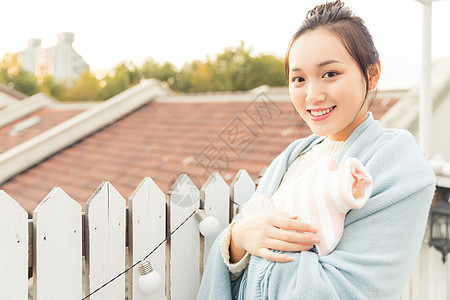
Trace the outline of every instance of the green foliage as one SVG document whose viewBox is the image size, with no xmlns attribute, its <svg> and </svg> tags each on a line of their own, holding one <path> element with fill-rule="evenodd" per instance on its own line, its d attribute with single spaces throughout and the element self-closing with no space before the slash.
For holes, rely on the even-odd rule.
<svg viewBox="0 0 450 300">
<path fill-rule="evenodd" d="M 169 87 L 175 91 L 182 92 L 231 91 L 244 91 L 252 89 L 264 84 L 271 86 L 281 86 L 286 84 L 283 68 L 283 64 L 281 60 L 271 55 L 261 55 L 254 57 L 251 54 L 251 49 L 246 48 L 242 41 L 238 47 L 225 49 L 224 53 L 218 55 L 214 58 L 208 58 L 206 62 L 195 61 L 190 64 L 185 64 L 181 71 L 176 75 L 173 83 L 168 82 Z"/>
<path fill-rule="evenodd" d="M 95 76 L 87 69 L 73 84 L 71 88 L 67 91 L 66 96 L 62 101 L 80 101 L 97 100 L 99 95 L 101 91 L 100 87 L 99 82 Z"/>
<path fill-rule="evenodd" d="M 45 76 L 41 85 L 40 90 L 48 95 L 52 96 L 56 99 L 63 100 L 66 98 L 66 93 L 67 95 L 68 88 L 64 83 L 60 82 L 55 82 L 55 81 L 52 76 L 48 75 L 49 76 Z"/>
<path fill-rule="evenodd" d="M 140 73 L 142 77 L 147 78 L 156 78 L 162 82 L 166 82 L 169 84 L 173 84 L 176 76 L 177 72 L 173 64 L 166 62 L 162 65 L 158 63 L 152 58 L 148 58 L 143 64 L 140 69 Z"/>
<path fill-rule="evenodd" d="M 243 41 L 236 47 L 225 48 L 224 52 L 213 57 L 207 57 L 205 61 L 195 61 L 185 64 L 179 71 L 171 62 L 160 63 L 151 58 L 146 59 L 141 67 L 137 67 L 130 61 L 124 61 L 119 64 L 110 72 L 103 76 L 96 76 L 88 70 L 75 81 L 70 84 L 63 82 L 55 82 L 52 76 L 46 76 L 38 81 L 34 75 L 25 71 L 21 66 L 16 55 L 7 54 L 0 63 L 0 83 L 12 86 L 20 92 L 31 95 L 41 91 L 63 101 L 73 101 L 106 100 L 136 84 L 143 78 L 153 78 L 157 79 L 174 91 L 186 93 L 193 92 L 238 91 L 246 91 L 262 85 L 281 86 L 286 84 L 283 68 L 283 61 L 271 55 L 264 55 L 252 56 L 252 48 L 247 48 Z"/>
<path fill-rule="evenodd" d="M 36 77 L 31 73 L 28 72 L 21 68 L 20 68 L 16 74 L 12 76 L 10 76 L 10 83 L 12 83 L 14 88 L 15 89 L 27 95 L 33 95 L 39 92 L 39 88 Z"/>
<path fill-rule="evenodd" d="M 39 92 L 39 88 L 36 77 L 32 74 L 26 71 L 22 68 L 20 63 L 16 54 L 6 53 L 3 59 L 0 63 L 0 82 L 30 96 Z"/>
<path fill-rule="evenodd" d="M 112 75 L 108 75 L 104 77 L 102 81 L 105 84 L 100 94 L 99 99 L 105 100 L 110 98 L 113 96 L 118 94 L 139 82 L 140 78 L 139 71 L 134 65 L 133 63 L 125 61 L 116 66 L 114 70 Z"/>
</svg>

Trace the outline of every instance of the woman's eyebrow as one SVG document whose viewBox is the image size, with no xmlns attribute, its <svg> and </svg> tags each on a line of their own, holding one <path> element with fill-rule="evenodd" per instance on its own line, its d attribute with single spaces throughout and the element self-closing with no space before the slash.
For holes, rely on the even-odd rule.
<svg viewBox="0 0 450 300">
<path fill-rule="evenodd" d="M 342 62 L 335 60 L 327 60 L 323 62 L 322 62 L 317 65 L 318 67 L 322 67 L 327 65 L 336 63 L 343 64 Z"/>
<path fill-rule="evenodd" d="M 327 65 L 336 63 L 343 64 L 342 62 L 335 60 L 327 60 L 322 62 L 316 65 L 319 67 L 322 67 Z M 302 70 L 301 68 L 297 66 L 293 66 L 290 71 L 293 72 L 303 71 Z"/>
</svg>

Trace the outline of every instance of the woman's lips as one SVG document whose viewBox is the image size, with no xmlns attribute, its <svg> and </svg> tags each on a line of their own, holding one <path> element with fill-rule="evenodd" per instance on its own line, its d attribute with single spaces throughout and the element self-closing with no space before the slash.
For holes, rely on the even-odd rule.
<svg viewBox="0 0 450 300">
<path fill-rule="evenodd" d="M 336 107 L 337 106 L 333 106 L 333 107 L 322 109 L 316 109 L 308 110 L 310 117 L 313 121 L 320 121 L 325 119 L 329 117 Z"/>
</svg>

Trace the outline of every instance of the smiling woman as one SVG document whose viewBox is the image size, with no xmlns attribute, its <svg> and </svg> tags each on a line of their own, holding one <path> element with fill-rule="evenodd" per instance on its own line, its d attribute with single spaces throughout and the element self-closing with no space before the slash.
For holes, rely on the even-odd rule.
<svg viewBox="0 0 450 300">
<path fill-rule="evenodd" d="M 268 167 L 250 201 L 241 207 L 242 217 L 235 219 L 217 239 L 210 251 L 198 299 L 398 299 L 416 261 L 424 233 L 435 184 L 434 175 L 409 132 L 402 130 L 385 129 L 374 119 L 369 111 L 371 102 L 367 100 L 368 91 L 376 88 L 380 73 L 380 61 L 371 36 L 362 19 L 356 16 L 340 0 L 313 7 L 308 13 L 306 19 L 291 40 L 285 62 L 291 100 L 299 115 L 309 126 L 314 134 L 306 138 L 293 141 Z M 323 174 L 318 163 L 324 160 L 336 160 L 336 167 L 344 166 L 347 159 L 359 161 L 372 179 L 373 189 L 364 207 L 343 212 L 339 207 L 340 186 L 313 174 Z M 315 250 L 323 237 L 333 230 L 333 211 L 345 215 L 342 236 L 332 251 L 325 254 Z M 316 215 L 321 222 L 308 224 L 310 217 L 302 219 L 304 215 Z M 300 205 L 295 201 L 304 195 Z M 285 182 L 296 182 L 293 186 Z"/>
<path fill-rule="evenodd" d="M 291 99 L 297 111 L 315 134 L 328 137 L 333 140 L 345 141 L 354 129 L 367 118 L 369 105 L 367 101 L 367 91 L 375 88 L 380 74 L 379 61 L 369 67 L 371 70 L 366 78 L 361 70 L 361 68 L 345 48 L 341 41 L 329 31 L 324 29 L 318 29 L 313 31 L 307 31 L 301 37 L 294 40 L 288 53 L 286 66 L 290 67 L 288 75 Z"/>
</svg>

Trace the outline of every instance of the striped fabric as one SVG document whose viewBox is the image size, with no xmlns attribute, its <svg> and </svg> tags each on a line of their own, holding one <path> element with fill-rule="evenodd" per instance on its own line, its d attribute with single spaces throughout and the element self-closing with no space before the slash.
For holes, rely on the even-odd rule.
<svg viewBox="0 0 450 300">
<path fill-rule="evenodd" d="M 315 163 L 298 177 L 279 188 L 272 197 L 273 203 L 276 210 L 289 212 L 291 214 L 297 215 L 299 220 L 314 225 L 319 229 L 317 235 L 320 240 L 320 244 L 316 245 L 319 255 L 326 255 L 334 249 L 342 236 L 345 216 L 350 209 L 362 208 L 370 196 L 372 189 L 372 178 L 364 166 L 355 158 L 348 157 L 338 169 L 335 160 L 328 158 L 321 159 Z"/>
</svg>

